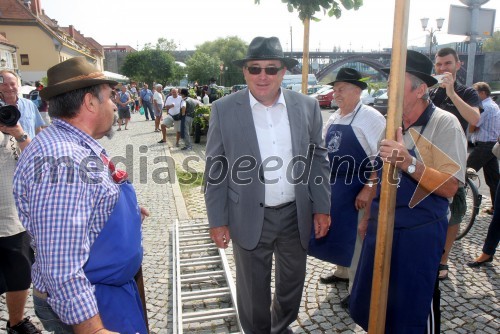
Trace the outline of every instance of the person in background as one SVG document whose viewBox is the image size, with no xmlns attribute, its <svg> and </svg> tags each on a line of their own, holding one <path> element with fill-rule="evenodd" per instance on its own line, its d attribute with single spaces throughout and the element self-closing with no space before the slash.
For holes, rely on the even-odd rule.
<svg viewBox="0 0 500 334">
<path fill-rule="evenodd" d="M 35 254 L 35 261 L 32 267 L 33 289 L 33 299 L 36 313 L 47 331 L 65 334 L 147 333 L 143 310 L 134 276 L 139 270 L 143 256 L 141 227 L 142 221 L 148 214 L 147 210 L 139 207 L 134 189 L 128 180 L 126 173 L 115 168 L 103 146 L 96 140 L 113 135 L 112 124 L 116 107 L 112 99 L 112 88 L 117 82 L 108 79 L 83 57 L 73 57 L 48 69 L 48 85 L 39 93 L 51 103 L 49 111 L 54 123 L 38 135 L 24 151 L 20 158 L 14 177 L 14 195 L 21 222 L 31 236 Z M 63 164 L 56 162 L 54 157 L 65 159 Z"/>
<path fill-rule="evenodd" d="M 167 113 L 174 119 L 174 129 L 176 133 L 176 142 L 175 146 L 178 147 L 180 146 L 179 142 L 181 135 L 181 117 L 184 116 L 183 112 L 184 112 L 181 108 L 183 100 L 181 96 L 179 96 L 177 88 L 173 88 L 170 92 L 170 96 L 168 96 L 165 102 L 165 108 L 167 109 Z M 167 124 L 161 124 L 162 139 L 157 143 L 166 143 L 166 134 Z"/>
<path fill-rule="evenodd" d="M 477 92 L 481 101 L 483 111 L 481 113 L 479 122 L 474 126 L 470 126 L 469 131 L 471 134 L 471 139 L 474 144 L 473 150 L 470 153 L 467 160 L 467 167 L 478 171 L 483 167 L 485 181 L 489 188 L 490 192 L 492 207 L 484 211 L 492 215 L 494 211 L 495 195 L 499 182 L 499 167 L 498 158 L 493 154 L 492 149 L 500 135 L 500 108 L 491 98 L 491 88 L 486 82 L 478 82 L 472 85 Z"/>
<path fill-rule="evenodd" d="M 328 162 L 321 138 L 322 118 L 318 102 L 306 96 L 280 88 L 285 72 L 298 64 L 297 60 L 284 57 L 280 41 L 275 37 L 256 37 L 251 41 L 245 58 L 232 62 L 242 68 L 248 88 L 213 102 L 206 148 L 207 163 L 205 171 L 206 179 L 205 198 L 211 238 L 219 248 L 227 248 L 232 238 L 236 269 L 236 298 L 241 325 L 245 333 L 291 333 L 289 326 L 297 317 L 301 301 L 306 271 L 307 248 L 312 229 L 316 238 L 325 236 L 330 225 L 330 193 L 328 183 Z M 275 294 L 271 302 L 271 283 L 273 256 L 275 264 Z M 297 163 L 294 168 L 288 168 L 298 156 L 309 157 L 305 163 Z M 309 176 L 298 183 L 296 179 L 305 174 Z M 232 176 L 228 175 L 229 170 L 223 166 L 231 168 Z M 240 166 L 240 172 L 233 171 Z"/>
<path fill-rule="evenodd" d="M 35 84 L 36 89 L 30 93 L 30 99 L 34 102 L 37 107 L 39 111 L 40 115 L 45 123 L 45 127 L 50 125 L 51 121 L 50 122 L 50 118 L 48 115 L 48 105 L 47 101 L 43 100 L 39 94 L 40 90 L 44 89 L 43 88 L 43 84 L 39 81 L 36 81 Z"/>
<path fill-rule="evenodd" d="M 192 148 L 191 138 L 190 134 L 193 122 L 195 115 L 195 107 L 202 104 L 199 101 L 189 97 L 189 91 L 183 87 L 180 94 L 183 100 L 181 109 L 184 108 L 185 119 L 184 140 L 184 147 L 180 150 L 191 150 Z"/>
<path fill-rule="evenodd" d="M 210 104 L 210 100 L 208 94 L 208 93 L 205 89 L 203 92 L 203 96 L 202 100 L 204 105 L 208 105 Z"/>
<path fill-rule="evenodd" d="M 27 99 L 18 97 L 19 87 L 19 78 L 14 72 L 3 69 L 0 73 L 0 99 L 7 105 L 14 106 L 21 112 L 21 117 L 15 126 L 10 126 L 0 123 L 0 260 L 0 294 L 5 293 L 8 318 L 6 328 L 8 334 L 34 334 L 41 333 L 31 322 L 28 317 L 24 317 L 25 306 L 28 295 L 28 290 L 31 284 L 31 266 L 33 262 L 33 251 L 30 245 L 30 237 L 21 223 L 15 206 L 12 183 L 19 156 L 45 124 L 42 119 L 37 108 L 33 102 Z"/>
<path fill-rule="evenodd" d="M 445 242 L 448 222 L 449 202 L 456 192 L 460 183 L 465 183 L 466 140 L 457 118 L 435 106 L 429 100 L 428 88 L 437 83 L 436 79 L 431 76 L 433 65 L 431 60 L 417 51 L 407 50 L 402 114 L 404 126 L 396 131 L 396 140 L 383 139 L 380 143 L 380 158 L 383 163 L 389 163 L 397 168 L 397 191 L 395 198 L 394 228 L 390 267 L 385 328 L 387 333 L 404 333 L 409 334 L 440 333 L 440 300 L 438 278 L 438 269 Z M 370 197 L 374 199 L 365 211 L 366 219 L 362 219 L 359 228 L 361 235 L 365 235 L 358 267 L 350 299 L 350 313 L 353 320 L 365 330 L 368 328 L 380 199 L 380 185 Z M 381 69 L 388 74 L 389 69 Z"/>
<path fill-rule="evenodd" d="M 139 92 L 137 88 L 137 84 L 136 82 L 132 82 L 130 86 L 131 86 L 129 91 L 131 96 L 130 96 L 133 101 L 132 112 L 135 113 L 139 111 Z"/>
<path fill-rule="evenodd" d="M 149 89 L 148 88 L 148 84 L 144 83 L 143 87 L 140 92 L 140 105 L 143 107 L 146 120 L 149 120 L 150 115 L 151 117 L 151 121 L 155 119 L 152 99 L 153 101 L 153 92 Z"/>
<path fill-rule="evenodd" d="M 455 50 L 451 48 L 442 48 L 436 53 L 434 67 L 435 74 L 444 76 L 438 86 L 430 90 L 430 98 L 435 106 L 449 112 L 458 118 L 465 136 L 468 124 L 474 126 L 479 122 L 480 118 L 479 108 L 480 104 L 480 100 L 477 92 L 473 89 L 460 84 L 457 80 L 457 73 L 461 66 L 461 63 Z M 448 259 L 459 229 L 459 225 L 466 211 L 466 196 L 464 188 L 461 184 L 450 205 L 451 215 L 449 222 L 446 242 L 440 264 L 439 280 L 448 279 Z M 465 170 L 461 171 L 465 174 Z"/>
<path fill-rule="evenodd" d="M 376 174 L 371 175 L 373 169 L 372 162 L 378 154 L 378 144 L 385 128 L 386 122 L 384 116 L 372 107 L 364 105 L 360 99 L 363 90 L 367 88 L 367 84 L 363 81 L 361 73 L 351 68 L 344 67 L 340 69 L 334 82 L 328 83 L 333 87 L 335 100 L 339 108 L 336 112 L 331 115 L 324 128 L 323 132 L 330 162 L 331 212 L 332 225 L 327 236 L 318 240 L 311 239 L 308 254 L 337 265 L 336 271 L 330 276 L 319 279 L 322 284 L 330 284 L 338 282 L 349 282 L 348 294 L 341 301 L 342 308 L 348 308 L 350 294 L 356 271 L 363 238 L 358 233 L 358 224 L 363 216 L 364 211 L 374 184 L 372 180 L 376 178 Z"/>
<path fill-rule="evenodd" d="M 161 84 L 156 84 L 154 93 L 153 98 L 153 105 L 155 120 L 155 128 L 154 132 L 160 132 L 160 123 L 162 116 L 163 109 L 164 103 L 164 97 L 162 93 L 162 88 L 163 88 Z"/>
<path fill-rule="evenodd" d="M 127 86 L 122 84 L 121 91 L 117 94 L 116 101 L 118 108 L 118 127 L 117 131 L 121 131 L 121 127 L 124 122 L 124 129 L 128 131 L 128 124 L 131 117 L 130 108 L 129 104 L 134 101 L 130 98 L 130 94 L 127 90 Z"/>
</svg>

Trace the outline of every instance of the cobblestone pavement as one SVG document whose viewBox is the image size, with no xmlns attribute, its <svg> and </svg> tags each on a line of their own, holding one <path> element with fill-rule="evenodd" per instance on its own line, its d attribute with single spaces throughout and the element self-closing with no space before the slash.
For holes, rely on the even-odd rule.
<svg viewBox="0 0 500 334">
<path fill-rule="evenodd" d="M 129 130 L 118 132 L 112 140 L 105 139 L 101 141 L 112 157 L 122 156 L 127 162 L 127 171 L 131 171 L 139 202 L 150 209 L 151 215 L 144 223 L 144 247 L 145 251 L 143 270 L 148 308 L 149 325 L 152 333 L 172 333 L 171 242 L 170 228 L 175 219 L 179 219 L 182 224 L 194 224 L 206 220 L 206 214 L 201 188 L 194 188 L 182 195 L 177 181 L 169 183 L 168 163 L 171 171 L 174 160 L 177 169 L 187 170 L 186 166 L 203 172 L 205 152 L 203 136 L 201 144 L 194 144 L 193 150 L 183 151 L 173 146 L 175 136 L 172 130 L 168 130 L 168 144 L 156 144 L 160 138 L 159 134 L 153 132 L 154 126 L 153 121 L 146 122 L 142 116 L 136 114 L 132 116 Z M 464 264 L 480 253 L 491 216 L 481 213 L 473 228 L 465 238 L 456 242 L 451 254 L 449 279 L 441 282 L 442 300 L 442 333 L 500 333 L 500 296 L 499 263 L 496 259 L 492 264 L 479 269 L 472 269 Z M 304 294 L 298 319 L 291 325 L 294 333 L 365 333 L 339 305 L 340 301 L 347 293 L 347 283 L 326 286 L 318 283 L 319 278 L 330 274 L 333 267 L 316 259 L 309 258 Z M 0 299 L 0 328 L 4 328 L 7 317 L 4 295 Z M 191 333 L 222 333 L 226 331 L 205 329 L 185 331 Z M 30 295 L 26 312 L 39 325 L 34 314 Z M 229 263 L 233 268 L 232 247 L 226 250 Z M 483 198 L 483 207 L 490 205 L 489 200 Z"/>
</svg>

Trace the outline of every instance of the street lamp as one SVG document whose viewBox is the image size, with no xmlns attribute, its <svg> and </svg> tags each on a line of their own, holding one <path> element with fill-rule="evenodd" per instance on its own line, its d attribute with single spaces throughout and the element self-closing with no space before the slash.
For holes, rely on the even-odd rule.
<svg viewBox="0 0 500 334">
<path fill-rule="evenodd" d="M 219 67 L 220 69 L 219 84 L 222 85 L 222 75 L 224 68 L 224 63 L 221 63 Z"/>
<path fill-rule="evenodd" d="M 424 31 L 429 32 L 429 57 L 433 56 L 432 55 L 432 51 L 433 45 L 437 45 L 437 41 L 435 35 L 436 32 L 441 30 L 442 27 L 445 19 L 444 18 L 440 18 L 436 19 L 436 25 L 437 29 L 432 29 L 434 28 L 427 29 L 429 18 L 421 18 L 421 25 Z"/>
</svg>

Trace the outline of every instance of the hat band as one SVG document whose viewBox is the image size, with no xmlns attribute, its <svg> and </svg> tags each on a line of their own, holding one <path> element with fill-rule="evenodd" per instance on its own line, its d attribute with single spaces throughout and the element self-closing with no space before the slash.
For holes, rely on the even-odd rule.
<svg viewBox="0 0 500 334">
<path fill-rule="evenodd" d="M 105 79 L 105 77 L 103 73 L 101 72 L 92 72 L 92 73 L 84 75 L 82 75 L 74 77 L 58 82 L 58 84 L 63 84 L 75 81 L 83 80 L 88 79 Z"/>
</svg>

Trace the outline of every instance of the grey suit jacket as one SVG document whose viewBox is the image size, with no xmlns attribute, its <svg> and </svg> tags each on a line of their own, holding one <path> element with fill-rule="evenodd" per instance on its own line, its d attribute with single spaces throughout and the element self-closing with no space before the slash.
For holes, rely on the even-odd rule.
<svg viewBox="0 0 500 334">
<path fill-rule="evenodd" d="M 255 128 L 251 110 L 248 89 L 245 89 L 216 101 L 212 105 L 206 150 L 207 160 L 205 174 L 205 200 L 210 227 L 229 226 L 231 239 L 243 248 L 250 250 L 256 247 L 260 238 L 264 219 L 265 188 L 262 171 L 260 167 L 262 162 Z M 326 150 L 322 145 L 322 118 L 318 102 L 314 99 L 289 90 L 283 90 L 291 129 L 292 151 L 294 157 L 302 156 L 308 163 L 296 163 L 293 172 L 293 179 L 301 178 L 302 182 L 295 182 L 295 192 L 299 230 L 302 245 L 306 250 L 309 241 L 314 213 L 330 214 L 329 164 Z M 314 149 L 308 152 L 311 143 Z"/>
</svg>

